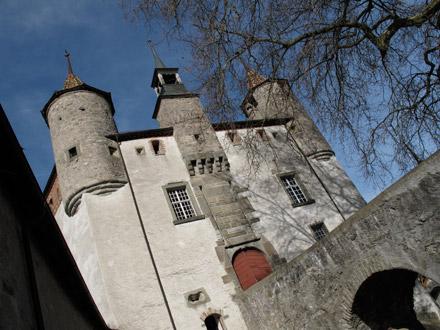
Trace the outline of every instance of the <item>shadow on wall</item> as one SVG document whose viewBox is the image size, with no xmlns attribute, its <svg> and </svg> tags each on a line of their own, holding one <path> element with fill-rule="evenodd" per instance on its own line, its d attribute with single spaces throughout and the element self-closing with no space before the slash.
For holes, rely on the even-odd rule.
<svg viewBox="0 0 440 330">
<path fill-rule="evenodd" d="M 273 274 L 242 294 L 240 307 L 249 328 L 265 330 L 280 329 L 389 329 L 407 327 L 411 329 L 439 329 L 440 312 L 434 299 L 438 297 L 438 284 L 432 283 L 428 285 L 420 280 L 419 273 L 440 284 L 440 242 L 439 238 L 440 226 L 439 216 L 440 212 L 440 174 L 439 169 L 440 151 L 390 187 L 334 230 L 318 244 L 314 245 L 302 254 L 276 270 Z"/>
<path fill-rule="evenodd" d="M 273 241 L 277 243 L 278 251 L 287 251 L 295 253 L 289 257 L 293 257 L 316 242 L 317 240 L 309 226 L 318 221 L 324 221 L 331 217 L 340 217 L 337 211 L 325 195 L 324 191 L 315 192 L 311 187 L 306 187 L 311 193 L 308 199 L 317 199 L 321 205 L 320 210 L 314 210 L 316 204 L 300 206 L 295 209 L 290 205 L 286 208 L 286 202 L 277 198 L 272 198 L 282 193 L 288 200 L 288 196 L 279 182 L 274 183 L 274 176 L 261 180 L 257 190 L 247 189 L 251 195 L 264 204 L 264 207 L 260 207 L 257 211 L 260 217 L 265 217 L 266 221 L 270 221 L 268 225 L 273 233 Z M 358 207 L 360 208 L 359 200 L 349 194 L 342 186 L 339 190 L 338 198 L 346 200 L 350 205 L 354 205 L 353 210 Z M 322 201 L 318 200 L 326 197 L 327 204 L 322 206 Z M 337 177 L 331 183 L 338 187 Z M 313 207 L 314 213 L 310 212 Z M 323 210 L 327 214 L 322 214 Z"/>
<path fill-rule="evenodd" d="M 271 239 L 277 242 L 277 252 L 287 251 L 291 259 L 317 241 L 310 227 L 313 223 L 332 219 L 333 226 L 338 219 L 343 220 L 328 195 L 307 163 L 304 157 L 286 133 L 265 131 L 267 138 L 263 141 L 251 130 L 241 137 L 241 144 L 234 147 L 226 143 L 226 148 L 236 148 L 235 153 L 245 154 L 246 163 L 240 169 L 238 176 L 240 182 L 233 182 L 239 187 L 247 187 L 249 194 L 261 202 L 262 206 L 258 210 L 259 215 L 264 216 L 266 221 L 270 221 L 266 225 L 271 228 Z M 338 206 L 345 215 L 353 213 L 365 204 L 361 197 L 352 192 L 356 190 L 349 178 L 340 176 L 340 170 L 333 161 L 321 160 L 319 171 L 327 171 L 331 173 L 325 173 L 325 185 L 332 194 L 332 198 L 338 202 Z M 288 198 L 284 189 L 276 179 L 274 174 L 268 177 L 261 175 L 257 187 L 252 184 L 258 175 L 270 172 L 280 174 L 293 172 L 295 179 L 298 175 L 301 184 L 305 189 L 305 194 L 309 200 L 314 199 L 318 202 L 310 206 L 304 205 L 295 209 L 284 200 L 280 200 L 277 196 L 284 195 Z M 315 209 L 316 204 L 320 206 L 319 210 Z M 324 173 L 318 173 L 321 177 Z"/>
</svg>

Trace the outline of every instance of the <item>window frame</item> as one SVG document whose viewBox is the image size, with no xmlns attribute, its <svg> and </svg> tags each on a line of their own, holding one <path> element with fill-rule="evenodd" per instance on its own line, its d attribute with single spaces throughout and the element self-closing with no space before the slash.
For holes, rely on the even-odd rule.
<svg viewBox="0 0 440 330">
<path fill-rule="evenodd" d="M 79 157 L 81 152 L 79 145 L 73 145 L 66 149 L 66 154 L 67 162 L 71 162 L 75 161 L 80 158 Z M 71 150 L 74 149 L 75 149 L 76 154 L 73 157 L 71 154 Z"/>
<path fill-rule="evenodd" d="M 112 145 L 109 145 L 108 148 L 109 155 L 113 157 L 119 157 L 118 148 Z"/>
<path fill-rule="evenodd" d="M 225 135 L 229 143 L 234 146 L 241 145 L 242 141 L 242 139 L 240 135 L 237 130 L 230 130 L 226 132 Z"/>
<path fill-rule="evenodd" d="M 260 141 L 267 142 L 269 141 L 269 137 L 264 127 L 260 128 L 257 128 L 255 131 L 256 134 Z"/>
<path fill-rule="evenodd" d="M 151 151 L 152 151 L 154 156 L 162 156 L 166 154 L 165 145 L 163 140 L 161 139 L 152 139 L 148 141 Z M 156 152 L 154 144 L 157 143 L 157 152 Z"/>
<path fill-rule="evenodd" d="M 317 242 L 322 240 L 323 239 L 330 233 L 327 227 L 324 222 L 325 221 L 320 221 L 314 223 L 309 226 L 311 231 L 314 238 Z M 322 226 L 318 229 L 324 231 L 324 235 L 320 237 L 317 237 L 321 235 L 317 235 L 317 230 L 315 230 L 316 226 Z M 324 228 L 324 230 L 321 229 Z"/>
<path fill-rule="evenodd" d="M 188 182 L 173 182 L 175 183 L 170 183 L 162 187 L 171 213 L 173 217 L 173 224 L 176 225 L 204 219 L 206 217 L 202 213 L 196 199 L 190 186 Z M 171 200 L 170 199 L 169 192 L 175 190 L 184 188 L 188 196 L 190 202 L 195 214 L 194 216 L 181 220 L 178 219 Z"/>
<path fill-rule="evenodd" d="M 299 178 L 297 173 L 295 172 L 287 172 L 285 173 L 277 174 L 277 177 L 280 184 L 287 195 L 288 198 L 291 203 L 292 207 L 299 207 L 315 203 L 315 201 L 310 195 L 302 182 Z M 294 202 L 292 197 L 291 196 L 284 183 L 283 178 L 287 178 L 285 177 L 291 177 L 295 180 L 296 184 L 300 189 L 302 193 L 306 200 L 305 202 L 299 202 L 301 203 Z"/>
<path fill-rule="evenodd" d="M 146 154 L 145 147 L 143 146 L 135 146 L 135 152 L 137 156 L 145 156 Z"/>
</svg>

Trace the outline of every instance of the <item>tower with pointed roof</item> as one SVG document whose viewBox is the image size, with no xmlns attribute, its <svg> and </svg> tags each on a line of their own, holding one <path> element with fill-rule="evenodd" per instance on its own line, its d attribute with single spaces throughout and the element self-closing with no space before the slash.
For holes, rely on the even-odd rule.
<svg viewBox="0 0 440 330">
<path fill-rule="evenodd" d="M 163 329 L 246 329 L 246 315 L 242 314 L 238 301 L 241 293 L 265 278 L 321 239 L 363 204 L 362 198 L 336 160 L 334 154 L 310 118 L 291 93 L 286 80 L 270 80 L 246 66 L 249 91 L 243 103 L 243 109 L 249 118 L 245 121 L 212 124 L 205 113 L 198 94 L 190 91 L 180 77 L 178 68 L 167 66 L 151 45 L 154 69 L 151 85 L 157 95 L 153 116 L 160 128 L 134 132 L 118 133 L 112 116 L 114 112 L 110 94 L 85 84 L 74 74 L 69 55 L 66 54 L 68 69 L 64 89 L 55 93 L 43 109 L 43 115 L 50 128 L 57 170 L 50 179 L 47 199 L 91 293 L 110 328 L 124 330 Z M 57 196 L 57 181 L 61 189 L 62 208 L 51 202 L 51 196 Z M 249 148 L 257 151 L 253 156 Z"/>
<path fill-rule="evenodd" d="M 41 112 L 50 130 L 57 172 L 66 213 L 71 215 L 75 213 L 81 201 L 81 197 L 83 193 L 103 194 L 108 193 L 117 189 L 126 183 L 125 175 L 118 154 L 116 143 L 105 136 L 118 133 L 113 119 L 114 109 L 110 93 L 105 92 L 84 83 L 73 72 L 70 55 L 66 50 L 67 68 L 67 76 L 64 83 L 64 88 L 54 93 Z"/>
<path fill-rule="evenodd" d="M 267 120 L 284 118 L 289 119 L 287 127 L 290 138 L 307 163 L 319 180 L 331 198 L 334 205 L 345 217 L 355 209 L 353 205 L 362 205 L 363 201 L 352 182 L 340 165 L 330 145 L 303 106 L 292 92 L 289 82 L 285 79 L 266 78 L 243 62 L 246 73 L 248 88 L 248 92 L 243 101 L 241 106 L 244 113 L 248 119 Z M 347 199 L 347 195 L 357 196 L 351 201 Z M 339 194 L 341 189 L 351 193 Z"/>
<path fill-rule="evenodd" d="M 278 256 L 272 251 L 266 251 L 257 234 L 243 211 L 242 204 L 247 202 L 246 197 L 241 197 L 241 204 L 236 202 L 238 198 L 231 181 L 230 164 L 228 158 L 215 130 L 204 111 L 198 94 L 188 92 L 178 74 L 176 68 L 167 68 L 156 52 L 152 47 L 154 60 L 156 67 L 153 74 L 152 86 L 158 94 L 153 118 L 158 120 L 160 127 L 173 126 L 174 136 L 191 178 L 191 184 L 196 192 L 204 201 L 208 210 L 215 219 L 215 227 L 220 238 L 217 242 L 218 246 L 218 253 L 231 259 L 235 252 L 250 246 L 257 247 L 275 260 Z M 252 218 L 253 223 L 258 222 L 258 218 Z M 221 195 L 222 200 L 218 201 Z"/>
<path fill-rule="evenodd" d="M 245 64 L 245 69 L 247 78 L 248 92 L 242 104 L 242 108 L 245 115 L 250 119 L 293 118 L 292 129 L 299 145 L 307 156 L 318 156 L 330 157 L 333 153 L 330 146 L 310 117 L 302 105 L 292 93 L 289 83 L 286 79 L 270 79 L 263 76 Z"/>
</svg>

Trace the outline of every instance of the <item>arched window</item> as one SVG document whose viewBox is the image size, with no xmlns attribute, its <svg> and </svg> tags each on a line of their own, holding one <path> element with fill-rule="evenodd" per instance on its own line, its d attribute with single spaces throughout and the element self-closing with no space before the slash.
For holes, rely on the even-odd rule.
<svg viewBox="0 0 440 330">
<path fill-rule="evenodd" d="M 245 290 L 261 280 L 267 276 L 272 273 L 272 269 L 264 253 L 257 249 L 251 248 L 240 250 L 234 255 L 233 262 L 233 267 L 236 274 L 243 289 Z"/>
<path fill-rule="evenodd" d="M 226 328 L 224 326 L 223 321 L 221 315 L 217 314 L 210 314 L 205 320 L 205 325 L 207 330 L 226 330 Z"/>
</svg>

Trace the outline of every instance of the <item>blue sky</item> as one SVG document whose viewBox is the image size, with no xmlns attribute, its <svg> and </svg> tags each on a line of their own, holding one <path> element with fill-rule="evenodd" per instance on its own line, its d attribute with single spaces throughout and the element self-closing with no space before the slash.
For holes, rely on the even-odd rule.
<svg viewBox="0 0 440 330">
<path fill-rule="evenodd" d="M 22 146 L 40 185 L 43 189 L 53 165 L 53 159 L 48 128 L 39 112 L 55 90 L 61 89 L 66 75 L 66 63 L 63 55 L 66 48 L 71 52 L 74 70 L 83 82 L 100 89 L 111 92 L 116 110 L 115 118 L 119 131 L 139 130 L 157 127 L 156 122 L 151 119 L 156 96 L 149 86 L 153 69 L 152 59 L 146 44 L 147 40 L 152 39 L 157 45 L 157 49 L 165 63 L 182 68 L 181 75 L 187 84 L 191 87 L 190 75 L 185 73 L 185 66 L 189 68 L 191 60 L 188 50 L 181 44 L 165 41 L 160 31 L 149 33 L 142 23 L 129 21 L 116 0 L 39 0 L 35 1 L 15 0 L 1 0 L 0 5 L 0 40 L 2 47 L 0 54 L 0 65 L 2 77 L 0 81 L 0 101 Z M 337 143 L 332 143 L 339 159 L 365 198 L 369 200 L 381 190 L 370 182 L 365 181 L 361 173 L 339 147 Z"/>
</svg>

